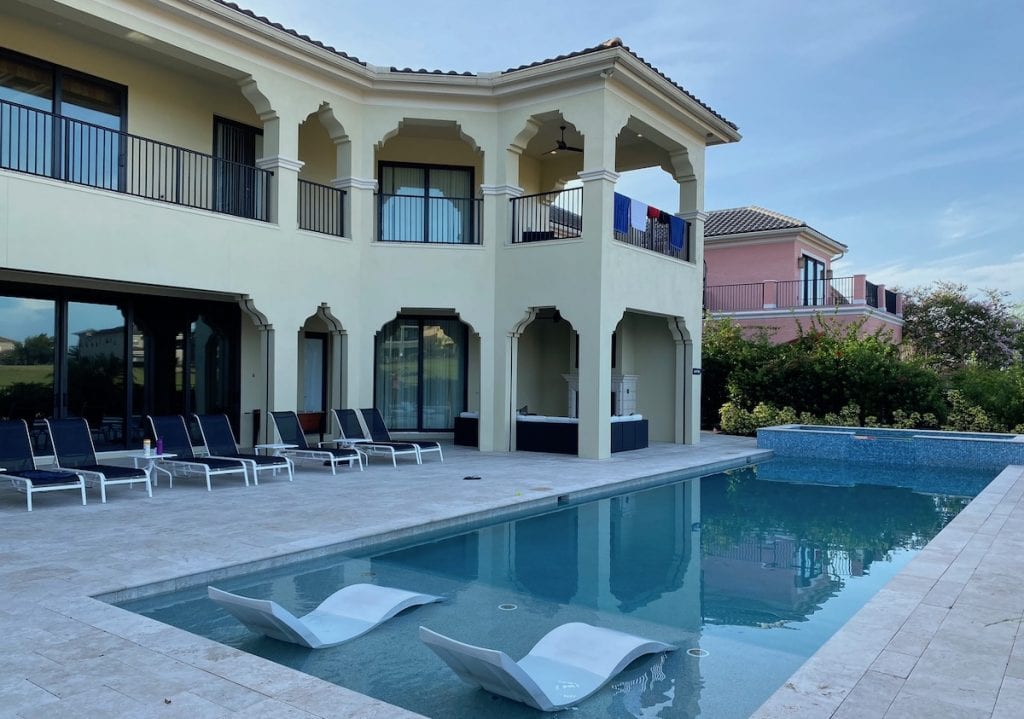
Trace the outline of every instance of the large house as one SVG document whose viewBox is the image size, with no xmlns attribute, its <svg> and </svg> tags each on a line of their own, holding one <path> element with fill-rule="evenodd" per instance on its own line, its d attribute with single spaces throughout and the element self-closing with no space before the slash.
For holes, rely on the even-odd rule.
<svg viewBox="0 0 1024 719">
<path fill-rule="evenodd" d="M 728 317 L 751 332 L 767 330 L 774 342 L 787 342 L 796 338 L 802 328 L 808 331 L 819 316 L 843 325 L 861 323 L 861 333 L 880 331 L 897 344 L 902 340 L 902 295 L 870 281 L 863 274 L 835 277 L 831 264 L 847 253 L 847 247 L 798 219 L 758 206 L 710 211 L 705 224 L 705 307 L 713 317 Z"/>
<path fill-rule="evenodd" d="M 648 419 L 651 440 L 696 444 L 698 428 L 705 147 L 739 140 L 738 128 L 618 41 L 500 71 L 477 74 L 374 66 L 224 1 L 200 0 L 9 0 L 0 11 L 0 335 L 36 339 L 31 370 L 0 375 L 0 417 L 82 416 L 124 431 L 107 433 L 109 450 L 139 442 L 144 414 L 226 412 L 246 443 L 270 438 L 267 410 L 296 409 L 322 421 L 330 407 L 378 407 L 393 430 L 410 433 L 449 432 L 460 413 L 478 417 L 474 431 L 481 451 L 517 449 L 517 413 L 578 417 L 578 454 L 601 459 L 611 452 L 611 416 L 636 412 Z M 679 185 L 679 207 L 647 217 L 642 204 L 615 193 L 619 172 L 659 166 Z M 94 327 L 118 335 L 108 355 L 73 351 L 76 338 Z"/>
</svg>

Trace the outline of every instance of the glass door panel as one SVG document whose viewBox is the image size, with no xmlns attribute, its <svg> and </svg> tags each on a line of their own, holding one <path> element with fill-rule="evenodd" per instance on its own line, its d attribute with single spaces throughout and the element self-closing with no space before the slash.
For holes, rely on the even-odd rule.
<svg viewBox="0 0 1024 719">
<path fill-rule="evenodd" d="M 301 412 L 326 412 L 325 402 L 326 390 L 325 384 L 326 366 L 326 338 L 322 336 L 308 336 L 303 337 L 302 357 L 303 379 Z"/>
<path fill-rule="evenodd" d="M 228 412 L 228 403 L 231 352 L 227 335 L 201 315 L 196 321 L 191 323 L 189 337 L 189 356 L 193 367 L 190 373 L 191 411 L 200 414 L 216 414 Z"/>
<path fill-rule="evenodd" d="M 382 197 L 380 222 L 381 240 L 419 242 L 424 241 L 425 208 L 424 203 L 426 176 L 425 169 L 417 167 L 385 166 L 382 169 Z"/>
<path fill-rule="evenodd" d="M 35 452 L 44 454 L 49 453 L 49 441 L 42 419 L 53 415 L 54 403 L 55 332 L 56 322 L 56 303 L 50 300 L 4 296 L 0 298 L 0 419 L 23 419 L 28 423 Z"/>
<path fill-rule="evenodd" d="M 415 320 L 398 320 L 385 326 L 378 339 L 376 377 L 376 404 L 389 428 L 396 430 L 415 430 L 418 426 L 419 354 L 419 322 Z"/>
<path fill-rule="evenodd" d="M 36 174 L 49 175 L 52 170 L 52 142 L 53 120 L 49 114 L 53 108 L 53 70 L 13 58 L 0 56 L 0 167 Z"/>
<path fill-rule="evenodd" d="M 68 416 L 85 418 L 89 424 L 97 450 L 123 448 L 125 425 L 125 320 L 122 312 L 117 306 L 68 302 L 67 401 L 66 412 Z"/>
<path fill-rule="evenodd" d="M 422 430 L 447 430 L 452 428 L 454 417 L 464 410 L 466 389 L 465 364 L 466 332 L 465 325 L 457 320 L 431 320 L 424 323 L 422 337 L 423 377 L 423 387 Z"/>
<path fill-rule="evenodd" d="M 468 170 L 442 169 L 432 168 L 429 173 L 429 196 L 428 200 L 429 228 L 429 242 L 462 244 L 471 242 L 470 231 L 473 208 L 471 197 L 471 174 Z"/>
<path fill-rule="evenodd" d="M 63 165 L 63 178 L 69 181 L 112 190 L 121 190 L 122 122 L 124 91 L 120 88 L 66 73 L 61 77 L 60 114 L 71 121 L 62 122 L 63 142 L 61 161 Z"/>
</svg>

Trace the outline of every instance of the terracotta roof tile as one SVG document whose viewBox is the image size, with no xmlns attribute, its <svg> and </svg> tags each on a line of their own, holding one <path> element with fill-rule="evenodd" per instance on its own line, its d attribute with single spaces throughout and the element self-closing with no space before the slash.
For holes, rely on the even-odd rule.
<svg viewBox="0 0 1024 719">
<path fill-rule="evenodd" d="M 294 29 L 288 28 L 263 16 L 259 16 L 254 12 L 227 0 L 214 0 L 222 5 L 284 32 L 304 41 L 326 50 L 341 57 L 364 67 L 368 64 L 362 61 L 357 58 L 298 32 Z"/>
<path fill-rule="evenodd" d="M 507 69 L 500 73 L 503 75 L 592 53 L 615 47 L 621 47 L 639 61 L 674 86 L 678 90 L 734 129 L 738 129 L 737 125 L 727 119 L 666 75 L 625 45 L 617 37 L 598 45 L 573 52 Z M 284 26 L 228 0 L 214 0 L 222 5 L 337 55 L 366 68 L 367 62 Z M 402 69 L 392 66 L 389 71 L 399 73 L 444 75 L 466 77 L 475 77 L 476 73 L 468 72 L 404 68 Z"/>
<path fill-rule="evenodd" d="M 704 237 L 710 237 L 745 233 L 771 230 L 807 227 L 807 222 L 776 212 L 755 206 L 710 211 L 705 224 Z"/>
<path fill-rule="evenodd" d="M 737 125 L 720 114 L 708 105 L 670 78 L 656 67 L 623 43 L 620 38 L 614 38 L 598 45 L 581 50 L 534 62 L 505 70 L 500 74 L 507 74 L 567 59 L 597 52 L 615 47 L 620 47 L 672 85 L 678 90 L 734 129 L 738 129 Z"/>
</svg>

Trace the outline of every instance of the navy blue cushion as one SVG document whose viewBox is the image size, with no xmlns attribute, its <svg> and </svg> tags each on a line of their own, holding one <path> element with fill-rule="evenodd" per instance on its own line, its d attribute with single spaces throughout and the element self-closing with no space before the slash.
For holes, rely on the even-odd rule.
<svg viewBox="0 0 1024 719">
<path fill-rule="evenodd" d="M 24 478 L 29 480 L 35 485 L 77 484 L 79 481 L 79 476 L 73 473 L 59 470 L 34 470 L 21 470 L 16 473 L 3 473 L 9 476 L 15 476 Z"/>
<path fill-rule="evenodd" d="M 346 458 L 355 457 L 359 454 L 355 450 L 346 448 L 342 449 L 336 448 L 324 448 L 317 451 L 323 451 L 328 452 L 336 458 Z"/>
<path fill-rule="evenodd" d="M 235 460 L 211 458 L 194 458 L 187 461 L 195 464 L 204 464 L 212 470 L 229 469 L 239 469 L 243 467 L 241 463 Z"/>
<path fill-rule="evenodd" d="M 275 466 L 286 467 L 288 463 L 284 457 L 263 455 L 243 454 L 236 455 L 241 459 L 250 460 L 261 466 Z"/>
<path fill-rule="evenodd" d="M 102 473 L 108 479 L 134 478 L 145 479 L 145 473 L 142 469 L 112 465 L 86 465 L 77 468 L 86 471 Z"/>
</svg>

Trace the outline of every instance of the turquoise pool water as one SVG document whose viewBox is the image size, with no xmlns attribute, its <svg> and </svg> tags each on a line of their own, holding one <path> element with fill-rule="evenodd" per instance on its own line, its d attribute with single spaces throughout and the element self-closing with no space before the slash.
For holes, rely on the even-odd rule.
<svg viewBox="0 0 1024 719">
<path fill-rule="evenodd" d="M 446 596 L 446 603 L 411 609 L 358 640 L 335 648 L 311 651 L 254 635 L 206 599 L 206 586 L 129 602 L 120 606 L 437 719 L 538 716 L 537 711 L 465 685 L 415 637 L 419 624 L 469 643 L 501 648 L 518 659 L 549 629 L 568 621 L 584 621 L 678 644 L 681 651 L 636 662 L 598 694 L 561 715 L 577 717 L 747 717 L 994 477 L 995 472 L 902 471 L 866 466 L 853 469 L 816 460 L 773 460 L 764 464 L 613 497 L 401 547 L 383 547 L 360 556 L 333 556 L 218 582 L 220 588 L 254 597 L 272 598 L 298 615 L 308 611 L 342 585 L 367 581 Z"/>
</svg>

